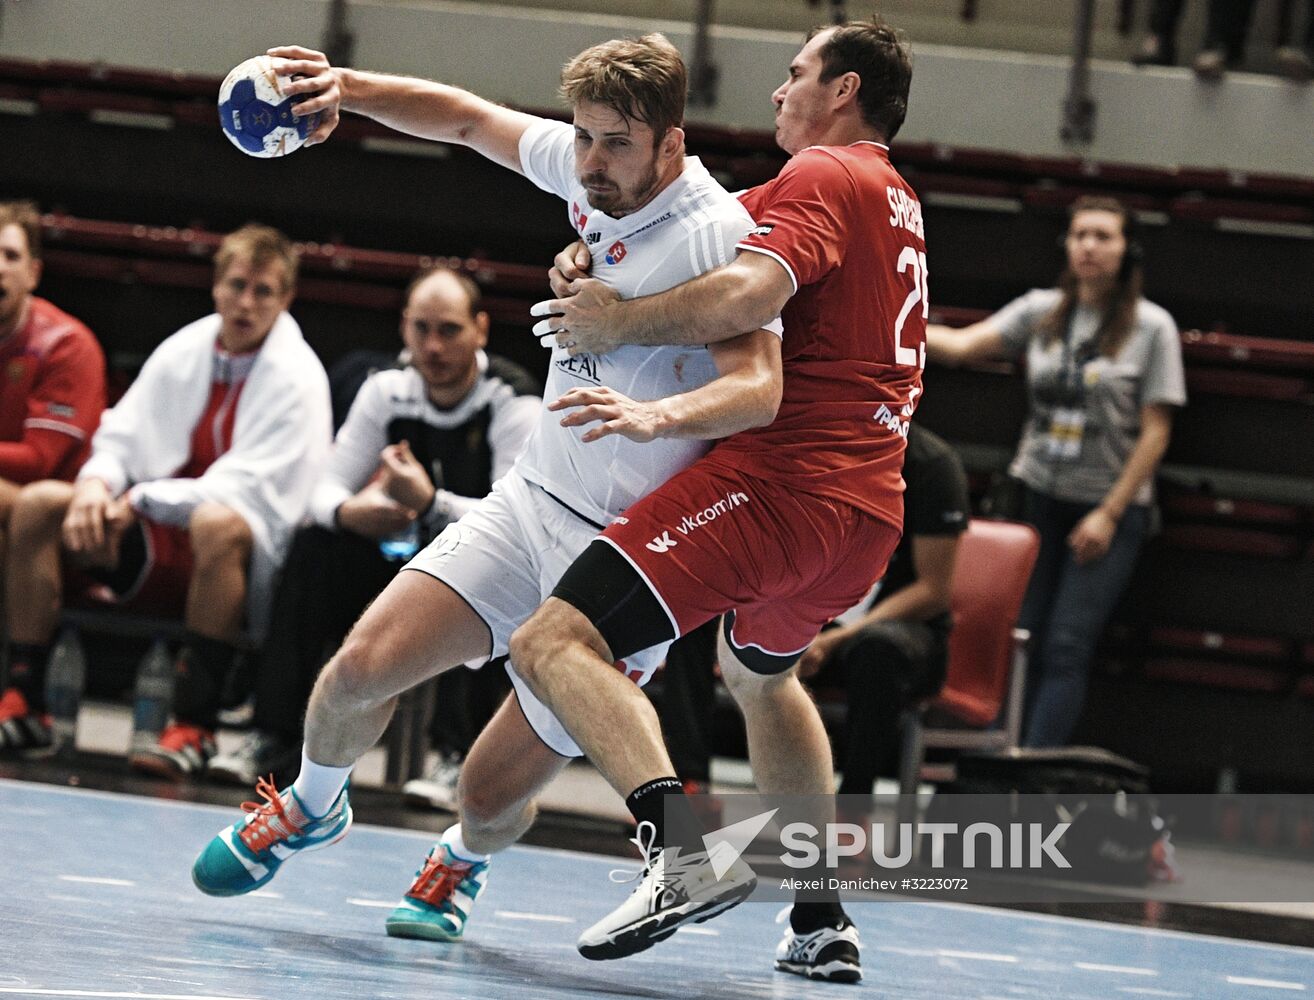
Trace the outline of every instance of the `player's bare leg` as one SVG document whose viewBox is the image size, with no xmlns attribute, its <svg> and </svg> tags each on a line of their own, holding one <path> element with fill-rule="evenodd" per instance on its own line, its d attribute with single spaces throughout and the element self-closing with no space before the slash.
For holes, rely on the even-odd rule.
<svg viewBox="0 0 1314 1000">
<path fill-rule="evenodd" d="M 4 566 L 7 549 L 8 529 L 8 524 L 13 505 L 19 493 L 19 486 L 6 480 L 0 479 L 0 567 Z M 0 594 L 0 614 L 3 614 L 3 594 Z"/>
<path fill-rule="evenodd" d="M 9 548 L 5 577 L 8 636 L 12 643 L 47 643 L 58 619 L 62 577 L 60 562 L 60 527 L 73 496 L 73 484 L 50 480 L 26 487 L 15 502 L 9 525 Z"/>
<path fill-rule="evenodd" d="M 588 618 L 567 602 L 551 597 L 510 639 L 511 663 L 539 699 L 549 708 L 625 801 L 638 822 L 636 842 L 645 859 L 638 886 L 620 906 L 582 934 L 577 944 L 582 955 L 591 959 L 615 959 L 639 952 L 673 935 L 683 923 L 705 921 L 744 900 L 757 885 L 753 871 L 736 856 L 718 877 L 701 839 L 701 829 L 690 810 L 664 746 L 656 713 L 640 690 L 611 666 L 611 650 Z"/>
<path fill-rule="evenodd" d="M 509 696 L 476 740 L 462 766 L 458 789 L 460 822 L 447 830 L 424 860 L 404 898 L 385 921 L 388 935 L 451 942 L 462 937 L 474 904 L 485 887 L 493 854 L 511 845 L 530 827 L 536 813 L 535 798 L 569 761 L 546 746 L 528 724 L 514 696 Z"/>
<path fill-rule="evenodd" d="M 543 789 L 571 760 L 551 750 L 531 728 L 513 695 L 509 695 L 475 741 L 463 763 L 458 788 L 459 816 L 465 842 L 472 851 L 488 855 L 504 849 L 517 841 L 531 825 L 536 815 L 536 798 Z"/>
<path fill-rule="evenodd" d="M 262 780 L 256 789 L 267 801 L 212 839 L 193 864 L 193 883 L 209 895 L 234 895 L 252 891 L 272 879 L 283 862 L 297 852 L 326 847 L 345 836 L 352 821 L 346 780 L 355 761 L 380 738 L 391 716 L 397 695 L 418 683 L 466 661 L 488 656 L 492 642 L 486 623 L 449 587 L 420 571 L 403 571 L 394 578 L 358 621 L 315 685 L 308 711 L 301 773 L 291 787 L 282 791 Z"/>
<path fill-rule="evenodd" d="M 305 722 L 305 754 L 311 761 L 330 767 L 349 767 L 379 740 L 391 717 L 397 696 L 424 680 L 465 662 L 490 655 L 491 639 L 486 623 L 449 586 L 421 571 L 404 571 L 398 574 L 363 614 L 317 679 L 310 699 Z"/>
<path fill-rule="evenodd" d="M 792 669 L 768 676 L 751 671 L 738 658 L 721 633 L 718 658 L 724 680 L 745 720 L 751 768 L 757 788 L 765 794 L 797 796 L 796 805 L 808 814 L 805 819 L 819 831 L 834 820 L 834 774 L 831 747 L 816 705 Z M 861 978 L 858 931 L 841 908 L 837 892 L 830 892 L 820 899 L 815 892 L 796 900 L 790 916 L 790 926 L 776 952 L 776 969 L 826 981 L 855 982 Z M 807 881 L 824 880 L 833 873 L 820 869 L 799 874 Z"/>
<path fill-rule="evenodd" d="M 834 771 L 830 743 L 815 703 L 792 669 L 771 675 L 755 673 L 741 663 L 722 635 L 717 649 L 723 680 L 745 719 L 750 761 L 756 787 L 765 794 L 816 796 L 833 815 Z"/>
<path fill-rule="evenodd" d="M 206 502 L 197 506 L 189 519 L 188 528 L 194 561 L 186 602 L 186 625 L 192 631 L 202 636 L 230 643 L 236 641 L 244 614 L 247 590 L 247 570 L 254 542 L 250 525 L 238 512 L 220 503 Z"/>
<path fill-rule="evenodd" d="M 511 665 L 541 701 L 551 709 L 584 753 L 622 797 L 652 781 L 674 773 L 661 732 L 659 719 L 649 699 L 638 687 L 613 667 L 609 647 L 590 620 L 572 604 L 552 596 L 510 638 Z M 616 739 L 618 721 L 624 720 L 625 739 Z"/>
</svg>

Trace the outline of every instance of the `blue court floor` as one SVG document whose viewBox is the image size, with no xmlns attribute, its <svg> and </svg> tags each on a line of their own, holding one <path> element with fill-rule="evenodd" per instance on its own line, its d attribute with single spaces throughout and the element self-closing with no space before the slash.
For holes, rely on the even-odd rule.
<svg viewBox="0 0 1314 1000">
<path fill-rule="evenodd" d="M 539 848 L 515 848 L 498 857 L 464 943 L 446 945 L 390 939 L 382 932 L 385 917 L 429 849 L 427 834 L 358 825 L 339 846 L 292 860 L 265 890 L 236 899 L 212 900 L 194 890 L 188 872 L 196 851 L 236 813 L 218 807 L 0 780 L 0 846 L 10 865 L 0 898 L 0 997 L 313 1000 L 344 998 L 683 998 L 796 998 L 862 996 L 894 1000 L 1101 1000 L 1141 997 L 1262 1000 L 1314 995 L 1314 950 L 940 903 L 872 902 L 849 907 L 863 932 L 865 981 L 857 986 L 814 984 L 772 971 L 771 956 L 780 932 L 775 905 L 749 903 L 686 931 L 640 956 L 608 964 L 585 961 L 574 950 L 576 935 L 621 899 L 628 889 L 607 880 L 618 860 Z"/>
</svg>

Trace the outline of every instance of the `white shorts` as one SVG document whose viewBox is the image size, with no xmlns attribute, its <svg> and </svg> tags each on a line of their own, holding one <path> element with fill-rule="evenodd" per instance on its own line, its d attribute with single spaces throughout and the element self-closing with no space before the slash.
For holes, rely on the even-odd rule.
<svg viewBox="0 0 1314 1000">
<path fill-rule="evenodd" d="M 510 636 L 550 595 L 565 570 L 600 532 L 513 470 L 496 483 L 489 495 L 457 522 L 450 525 L 404 567 L 425 572 L 454 589 L 488 625 L 492 638 L 492 657 L 507 656 Z M 522 710 L 533 729 L 549 748 L 566 757 L 582 756 L 582 752 L 550 710 L 536 698 L 508 662 L 507 669 Z M 620 668 L 642 687 L 665 658 L 668 642 L 626 658 Z"/>
</svg>

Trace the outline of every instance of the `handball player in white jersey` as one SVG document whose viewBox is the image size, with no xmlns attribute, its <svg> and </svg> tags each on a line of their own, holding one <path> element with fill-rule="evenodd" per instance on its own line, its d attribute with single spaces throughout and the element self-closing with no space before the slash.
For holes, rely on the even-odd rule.
<svg viewBox="0 0 1314 1000">
<path fill-rule="evenodd" d="M 772 421 L 781 395 L 780 326 L 778 322 L 711 347 L 626 347 L 599 358 L 554 348 L 544 399 L 548 401 L 522 457 L 485 500 L 416 556 L 368 609 L 318 679 L 307 713 L 302 771 L 293 786 L 281 791 L 263 781 L 258 787 L 266 802 L 210 841 L 193 866 L 193 880 L 208 895 L 233 895 L 259 888 L 294 852 L 325 846 L 344 836 L 351 821 L 346 782 L 352 766 L 382 736 L 399 694 L 441 671 L 507 654 L 510 635 L 549 595 L 563 572 L 602 528 L 623 517 L 624 510 L 706 452 L 711 440 Z M 423 138 L 465 144 L 565 199 L 572 224 L 592 251 L 593 273 L 626 297 L 655 294 L 728 262 L 753 225 L 748 213 L 710 177 L 697 159 L 684 157 L 682 119 L 687 77 L 679 52 L 659 35 L 595 45 L 564 68 L 561 89 L 575 111 L 570 125 L 501 108 L 466 92 L 432 82 L 333 68 L 320 53 L 293 47 L 275 49 L 290 92 L 308 94 L 301 113 L 324 112 L 315 143 L 328 138 L 343 107 Z M 486 728 L 466 759 L 459 790 L 461 820 L 428 855 L 413 885 L 387 922 L 389 934 L 445 940 L 458 939 L 487 876 L 489 855 L 515 842 L 533 820 L 535 795 L 579 750 L 558 722 L 510 671 L 517 688 Z M 665 644 L 629 656 L 616 668 L 642 685 L 665 656 Z M 717 907 L 716 892 L 744 892 L 744 885 L 728 882 L 698 902 Z"/>
</svg>

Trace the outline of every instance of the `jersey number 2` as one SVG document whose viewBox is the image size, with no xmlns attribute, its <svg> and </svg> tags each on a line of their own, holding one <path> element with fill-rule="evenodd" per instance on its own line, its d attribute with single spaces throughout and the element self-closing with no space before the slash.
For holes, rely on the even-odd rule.
<svg viewBox="0 0 1314 1000">
<path fill-rule="evenodd" d="M 896 269 L 899 275 L 911 270 L 913 286 L 905 299 L 896 319 L 894 331 L 896 364 L 922 368 L 925 362 L 925 345 L 915 346 L 904 346 L 902 342 L 903 329 L 907 318 L 918 302 L 922 303 L 922 317 L 929 318 L 928 270 L 926 254 L 906 245 L 898 258 Z"/>
</svg>

